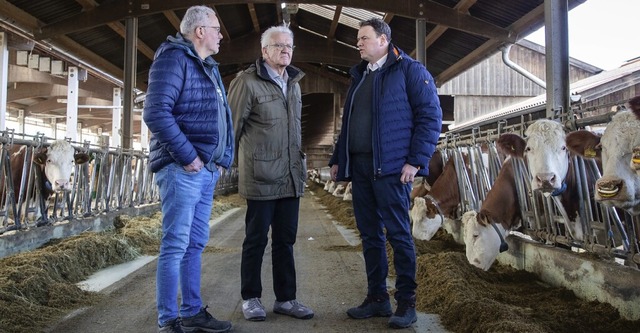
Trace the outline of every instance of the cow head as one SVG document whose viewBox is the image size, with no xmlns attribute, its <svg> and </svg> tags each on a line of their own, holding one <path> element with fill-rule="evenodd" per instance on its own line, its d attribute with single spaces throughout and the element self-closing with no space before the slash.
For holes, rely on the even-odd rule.
<svg viewBox="0 0 640 333">
<path fill-rule="evenodd" d="M 343 196 L 343 200 L 346 201 L 352 201 L 352 182 L 348 182 Z"/>
<path fill-rule="evenodd" d="M 565 141 L 566 135 L 563 127 L 559 122 L 545 119 L 542 119 L 535 122 L 528 127 L 525 132 L 526 140 L 526 146 L 524 155 L 527 161 L 528 168 L 530 172 L 532 189 L 535 190 L 539 189 L 546 193 L 558 192 L 562 190 L 564 181 L 568 173 L 570 163 L 569 156 Z"/>
<path fill-rule="evenodd" d="M 430 205 L 428 205 L 424 197 L 416 197 L 413 202 L 413 206 L 410 211 L 410 217 L 413 225 L 412 228 L 412 234 L 416 239 L 423 240 L 430 240 L 436 233 L 443 223 L 443 215 L 438 213 L 437 209 L 433 205 L 430 201 Z"/>
<path fill-rule="evenodd" d="M 634 215 L 640 215 L 640 178 L 633 164 L 634 148 L 640 146 L 640 122 L 632 112 L 624 111 L 615 115 L 607 126 L 602 137 L 587 131 L 578 131 L 571 133 L 567 136 L 567 142 L 570 149 L 574 152 L 586 158 L 601 159 L 603 171 L 603 176 L 596 181 L 594 199 L 607 205 L 623 209 Z"/>
<path fill-rule="evenodd" d="M 506 249 L 506 243 L 504 239 L 506 232 L 504 228 L 501 224 L 496 224 L 492 225 L 491 221 L 488 221 L 485 216 L 474 211 L 467 211 L 462 217 L 464 243 L 466 248 L 466 255 L 467 259 L 470 264 L 486 271 L 491 267 L 498 255 Z"/>
<path fill-rule="evenodd" d="M 37 154 L 34 158 L 35 163 L 36 163 L 44 168 L 44 173 L 47 179 L 51 184 L 52 190 L 56 192 L 68 191 L 72 188 L 71 177 L 74 171 L 75 164 L 80 164 L 85 163 L 90 159 L 87 153 L 76 153 L 73 147 L 66 140 L 56 140 L 49 147 Z"/>
</svg>

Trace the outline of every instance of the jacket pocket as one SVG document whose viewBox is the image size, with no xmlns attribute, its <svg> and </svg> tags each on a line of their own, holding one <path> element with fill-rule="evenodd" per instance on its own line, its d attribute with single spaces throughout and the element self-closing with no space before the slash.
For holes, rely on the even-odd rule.
<svg viewBox="0 0 640 333">
<path fill-rule="evenodd" d="M 286 114 L 286 111 L 283 112 L 283 100 L 281 95 L 275 94 L 258 95 L 255 100 L 257 111 L 258 117 L 265 121 L 283 118 Z"/>
<path fill-rule="evenodd" d="M 288 169 L 284 160 L 281 152 L 262 151 L 254 152 L 253 165 L 254 179 L 256 182 L 269 183 L 279 183 L 285 176 Z"/>
</svg>

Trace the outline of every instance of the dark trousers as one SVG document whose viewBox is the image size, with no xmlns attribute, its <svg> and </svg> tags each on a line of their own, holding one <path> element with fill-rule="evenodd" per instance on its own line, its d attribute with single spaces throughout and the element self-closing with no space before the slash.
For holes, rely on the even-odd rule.
<svg viewBox="0 0 640 333">
<path fill-rule="evenodd" d="M 394 264 L 397 275 L 395 300 L 415 300 L 416 278 L 416 256 L 408 212 L 409 208 L 411 185 L 401 183 L 400 174 L 374 178 L 372 155 L 352 155 L 352 185 L 353 205 L 357 226 L 361 234 L 368 284 L 368 295 L 378 295 L 387 293 L 386 280 L 388 273 L 388 265 L 386 249 L 387 238 L 393 250 L 394 258 Z M 386 229 L 386 238 L 383 230 Z"/>
<path fill-rule="evenodd" d="M 271 226 L 273 286 L 276 300 L 282 302 L 296 299 L 296 276 L 293 249 L 297 234 L 300 198 L 285 198 L 274 200 L 261 201 L 253 200 L 247 200 L 247 211 L 245 220 L 246 228 L 242 251 L 241 272 L 241 295 L 244 300 L 262 296 L 261 270 L 264 253 L 268 242 L 268 234 Z"/>
</svg>

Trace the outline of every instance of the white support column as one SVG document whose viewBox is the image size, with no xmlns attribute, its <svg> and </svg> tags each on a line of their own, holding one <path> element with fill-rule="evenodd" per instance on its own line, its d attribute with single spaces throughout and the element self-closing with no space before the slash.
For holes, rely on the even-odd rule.
<svg viewBox="0 0 640 333">
<path fill-rule="evenodd" d="M 77 124 L 77 140 L 78 142 L 82 142 L 83 138 L 82 137 L 82 124 L 83 123 L 79 122 Z"/>
<path fill-rule="evenodd" d="M 121 126 L 122 118 L 122 89 L 117 87 L 113 89 L 113 101 L 112 105 L 114 106 L 112 114 L 112 130 L 111 137 L 110 146 L 115 147 L 122 146 L 122 138 L 121 140 L 122 132 Z"/>
<path fill-rule="evenodd" d="M 18 109 L 18 128 L 17 133 L 25 133 L 25 123 L 24 110 L 20 109 L 19 111 Z"/>
<path fill-rule="evenodd" d="M 57 130 L 57 120 L 55 117 L 51 119 L 52 137 L 56 139 L 58 139 Z"/>
<path fill-rule="evenodd" d="M 78 67 L 72 66 L 68 68 L 67 104 L 66 131 L 65 137 L 71 139 L 71 141 L 77 141 L 77 133 L 78 111 L 79 82 L 78 77 Z"/>
<path fill-rule="evenodd" d="M 6 130 L 7 100 L 7 95 L 8 93 L 7 88 L 9 71 L 8 70 L 8 63 L 9 59 L 8 50 L 8 36 L 7 32 L 0 32 L 0 130 Z"/>
<path fill-rule="evenodd" d="M 141 118 L 141 134 L 140 141 L 142 149 L 144 149 L 148 150 L 149 146 L 149 133 L 148 128 L 145 122 Z"/>
</svg>

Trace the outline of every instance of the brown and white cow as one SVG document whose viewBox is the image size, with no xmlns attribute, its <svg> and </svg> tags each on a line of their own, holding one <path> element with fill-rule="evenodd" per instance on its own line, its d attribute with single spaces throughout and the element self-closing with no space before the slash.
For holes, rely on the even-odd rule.
<svg viewBox="0 0 640 333">
<path fill-rule="evenodd" d="M 526 144 L 519 136 L 512 134 L 504 134 L 497 140 L 497 146 L 500 151 L 508 156 L 500 170 L 492 187 L 488 192 L 479 212 L 473 211 L 465 212 L 462 217 L 464 240 L 466 248 L 466 256 L 470 264 L 485 270 L 490 268 L 498 254 L 507 248 L 505 239 L 507 231 L 518 226 L 521 219 L 514 169 L 514 158 L 523 158 Z"/>
<path fill-rule="evenodd" d="M 423 197 L 429 193 L 431 187 L 440 176 L 443 172 L 444 167 L 444 163 L 442 153 L 437 149 L 430 160 L 428 168 L 429 174 L 423 178 L 419 181 L 414 182 L 412 190 L 410 194 L 410 200 L 413 201 L 417 197 Z"/>
<path fill-rule="evenodd" d="M 10 158 L 14 191 L 16 195 L 16 202 L 23 202 L 33 201 L 42 203 L 36 213 L 37 219 L 40 214 L 44 214 L 44 223 L 47 220 L 46 213 L 47 204 L 52 195 L 56 193 L 67 192 L 71 190 L 73 185 L 71 179 L 75 169 L 75 164 L 79 164 L 86 163 L 89 159 L 89 155 L 85 153 L 81 152 L 76 153 L 70 143 L 65 140 L 56 140 L 49 147 L 43 148 L 33 156 L 35 177 L 38 181 L 32 191 L 23 191 L 22 197 L 17 197 L 22 184 L 23 174 L 26 181 L 31 170 L 31 163 L 25 164 L 25 155 L 27 152 L 27 146 L 14 146 Z M 43 212 L 39 211 L 42 207 L 46 210 Z"/>
<path fill-rule="evenodd" d="M 560 196 L 560 201 L 567 214 L 566 226 L 575 239 L 583 239 L 581 224 L 575 222 L 579 207 L 577 179 L 574 175 L 571 159 L 565 143 L 566 135 L 563 127 L 559 122 L 543 119 L 529 126 L 525 132 L 526 140 L 516 134 L 509 133 L 501 135 L 497 142 L 499 149 L 510 157 L 503 165 L 479 212 L 470 211 L 465 213 L 462 218 L 467 259 L 473 265 L 485 270 L 489 269 L 500 252 L 506 251 L 507 245 L 505 238 L 510 230 L 516 228 L 521 220 L 520 208 L 514 170 L 514 158 L 525 158 L 531 178 L 531 189 L 541 191 L 546 195 Z"/>
<path fill-rule="evenodd" d="M 454 158 L 450 158 L 444 166 L 441 174 L 432 185 L 427 193 L 413 198 L 413 206 L 410 211 L 410 216 L 412 224 L 412 234 L 416 239 L 425 240 L 430 240 L 447 219 L 454 219 L 460 200 L 458 181 Z"/>
<path fill-rule="evenodd" d="M 598 201 L 606 205 L 623 209 L 633 215 L 640 215 L 640 176 L 637 169 L 633 167 L 634 149 L 640 148 L 640 121 L 634 113 L 629 111 L 623 111 L 614 115 L 611 121 L 607 126 L 602 136 L 583 130 L 570 133 L 567 138 L 567 144 L 572 151 L 587 158 L 594 158 L 600 160 L 602 164 L 602 177 L 596 181 L 594 198 Z"/>
</svg>

